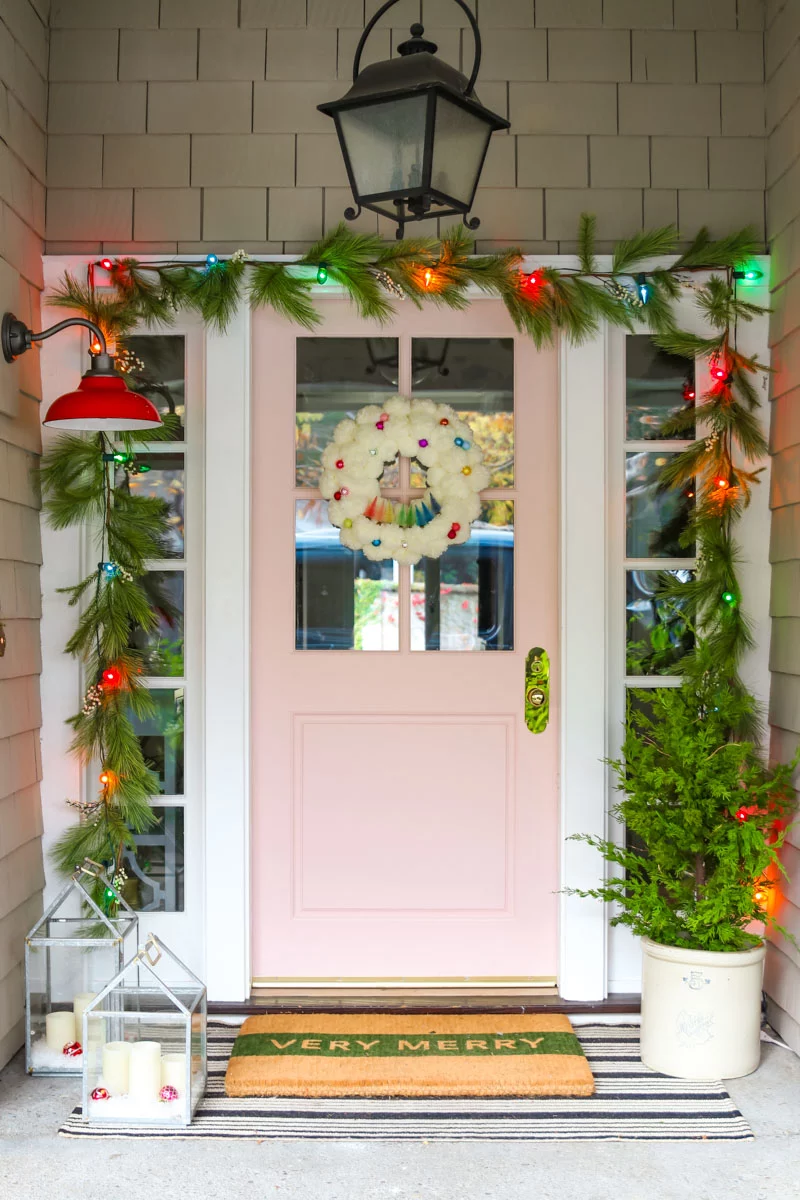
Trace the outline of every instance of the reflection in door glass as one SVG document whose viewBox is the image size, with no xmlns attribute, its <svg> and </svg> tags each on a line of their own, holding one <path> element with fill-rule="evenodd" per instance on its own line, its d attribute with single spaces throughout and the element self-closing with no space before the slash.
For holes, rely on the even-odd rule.
<svg viewBox="0 0 800 1200">
<path fill-rule="evenodd" d="M 361 553 L 354 552 L 340 545 L 339 532 L 328 520 L 326 501 L 314 499 L 296 501 L 295 560 L 296 580 L 296 650 L 355 649 L 369 651 L 399 649 L 398 610 L 398 568 L 393 561 L 372 562 Z"/>
<path fill-rule="evenodd" d="M 167 689 L 155 688 L 150 693 L 155 705 L 155 712 L 147 717 L 136 717 L 134 713 L 129 711 L 131 722 L 139 740 L 145 761 L 157 777 L 159 795 L 182 795 L 184 790 L 184 688 Z"/>
<path fill-rule="evenodd" d="M 182 570 L 160 570 L 147 572 L 142 578 L 142 584 L 149 602 L 156 612 L 158 623 L 154 629 L 145 631 L 139 625 L 132 630 L 129 645 L 142 653 L 144 674 L 155 676 L 182 676 L 184 672 L 184 574 Z"/>
<path fill-rule="evenodd" d="M 394 338 L 338 338 L 302 337 L 297 339 L 296 407 L 296 486 L 301 487 L 318 487 L 321 470 L 321 456 L 339 421 L 370 404 L 381 405 L 398 390 L 398 340 Z M 397 467 L 385 469 L 382 479 L 385 486 L 395 486 L 398 482 Z"/>
<path fill-rule="evenodd" d="M 693 579 L 695 573 L 687 568 L 667 571 L 643 571 L 634 569 L 626 572 L 627 675 L 675 674 L 676 664 L 693 649 L 693 635 L 686 622 L 685 603 L 663 595 L 666 586 L 673 582 L 687 583 Z"/>
<path fill-rule="evenodd" d="M 125 853 L 125 867 L 128 877 L 123 888 L 123 896 L 135 910 L 143 912 L 182 912 L 184 908 L 184 811 L 182 807 L 153 806 L 153 810 L 158 822 L 150 829 L 134 836 L 135 851 L 129 848 Z"/>
<path fill-rule="evenodd" d="M 414 395 L 430 396 L 437 401 L 450 404 L 470 426 L 491 473 L 490 486 L 494 488 L 514 486 L 514 343 L 512 338 L 467 338 L 435 339 L 412 340 L 412 383 Z M 411 486 L 425 486 L 412 471 Z"/>
<path fill-rule="evenodd" d="M 136 465 L 142 473 L 132 473 L 119 466 L 116 472 L 115 486 L 134 496 L 156 497 L 165 501 L 168 506 L 168 527 L 166 538 L 169 555 L 181 558 L 184 552 L 184 505 L 185 477 L 183 453 L 168 450 L 160 453 L 136 453 Z"/>
<path fill-rule="evenodd" d="M 135 358 L 130 371 L 126 376 L 126 381 L 131 389 L 148 397 L 162 416 L 172 413 L 179 418 L 179 425 L 175 431 L 173 440 L 182 441 L 185 437 L 185 339 L 183 335 L 170 335 L 156 334 L 125 337 L 125 346 Z"/>
<path fill-rule="evenodd" d="M 682 492 L 662 489 L 659 485 L 661 469 L 667 463 L 667 454 L 655 452 L 627 452 L 625 465 L 626 479 L 626 556 L 632 558 L 693 557 L 693 545 L 682 545 L 681 540 L 694 504 L 694 493 L 691 487 Z"/>
<path fill-rule="evenodd" d="M 439 559 L 422 559 L 413 569 L 411 592 L 411 650 L 439 650 L 462 651 L 513 649 L 514 539 L 514 501 L 494 500 L 484 505 L 467 542 L 450 547 Z"/>
<path fill-rule="evenodd" d="M 663 439 L 662 426 L 667 419 L 689 408 L 693 413 L 695 406 L 694 362 L 666 352 L 657 347 L 650 335 L 631 335 L 626 338 L 626 437 L 630 440 Z M 690 423 L 675 436 L 686 439 L 694 438 L 694 424 Z"/>
</svg>

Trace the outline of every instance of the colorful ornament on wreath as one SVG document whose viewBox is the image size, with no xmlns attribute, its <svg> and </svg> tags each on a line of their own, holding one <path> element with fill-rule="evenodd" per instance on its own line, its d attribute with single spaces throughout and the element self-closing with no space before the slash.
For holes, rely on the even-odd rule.
<svg viewBox="0 0 800 1200">
<path fill-rule="evenodd" d="M 449 546 L 468 541 L 472 522 L 480 515 L 480 491 L 489 486 L 490 476 L 470 428 L 450 406 L 430 400 L 393 397 L 381 408 L 371 404 L 337 425 L 331 443 L 323 450 L 320 490 L 329 504 L 329 519 L 340 531 L 341 544 L 375 561 L 393 559 L 402 564 L 414 564 L 424 557 L 438 558 Z M 379 482 L 386 463 L 393 462 L 398 455 L 417 460 L 426 472 L 426 490 L 424 496 L 404 503 L 382 497 Z"/>
<path fill-rule="evenodd" d="M 159 1096 L 160 1102 L 172 1102 L 178 1099 L 179 1094 L 177 1089 L 171 1085 L 165 1085 L 160 1089 Z"/>
</svg>

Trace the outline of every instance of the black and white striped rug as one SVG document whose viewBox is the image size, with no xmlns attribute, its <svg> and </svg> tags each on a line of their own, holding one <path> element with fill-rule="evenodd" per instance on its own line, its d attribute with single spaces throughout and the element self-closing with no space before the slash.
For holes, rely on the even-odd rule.
<svg viewBox="0 0 800 1200">
<path fill-rule="evenodd" d="M 213 1021 L 209 1023 L 208 1088 L 190 1128 L 160 1129 L 119 1125 L 85 1126 L 78 1106 L 58 1132 L 67 1137 L 267 1139 L 271 1138 L 433 1140 L 520 1140 L 543 1141 L 615 1140 L 748 1140 L 754 1135 L 721 1083 L 697 1083 L 669 1078 L 650 1071 L 639 1061 L 639 1032 L 636 1026 L 593 1025 L 575 1028 L 596 1079 L 596 1095 L 580 1099 L 298 1099 L 264 1098 L 230 1099 L 224 1095 L 223 1080 L 236 1032 L 236 1025 Z"/>
</svg>

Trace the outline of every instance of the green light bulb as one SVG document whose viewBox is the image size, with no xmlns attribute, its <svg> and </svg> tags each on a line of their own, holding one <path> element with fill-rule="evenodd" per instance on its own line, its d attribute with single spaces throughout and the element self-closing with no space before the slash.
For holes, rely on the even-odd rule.
<svg viewBox="0 0 800 1200">
<path fill-rule="evenodd" d="M 736 602 L 735 594 L 729 591 L 725 591 L 722 595 L 723 602 L 731 606 L 733 606 Z"/>
<path fill-rule="evenodd" d="M 322 264 L 318 267 L 316 279 L 319 284 L 325 284 L 328 279 L 328 271 L 324 264 Z"/>
</svg>

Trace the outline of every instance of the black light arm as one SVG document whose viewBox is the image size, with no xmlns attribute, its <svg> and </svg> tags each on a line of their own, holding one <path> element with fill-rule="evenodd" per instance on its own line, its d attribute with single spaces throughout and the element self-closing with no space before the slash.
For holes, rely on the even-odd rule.
<svg viewBox="0 0 800 1200">
<path fill-rule="evenodd" d="M 5 312 L 0 329 L 0 344 L 5 362 L 10 363 L 30 349 L 34 342 L 41 342 L 67 328 L 74 326 L 81 326 L 90 330 L 95 336 L 101 348 L 99 354 L 93 355 L 92 372 L 98 374 L 109 374 L 114 373 L 113 359 L 108 355 L 106 338 L 99 326 L 86 318 L 76 317 L 66 319 L 41 332 L 35 332 L 10 312 Z"/>
<path fill-rule="evenodd" d="M 479 71 L 482 53 L 482 47 L 479 29 L 475 17 L 464 0 L 454 0 L 465 13 L 470 24 L 474 39 L 475 48 L 473 66 L 464 95 L 468 96 L 472 94 Z M 357 79 L 360 68 L 360 62 L 364 46 L 370 33 L 378 21 L 399 0 L 387 0 L 376 12 L 367 24 L 359 40 L 355 54 L 353 68 L 353 83 Z"/>
</svg>

